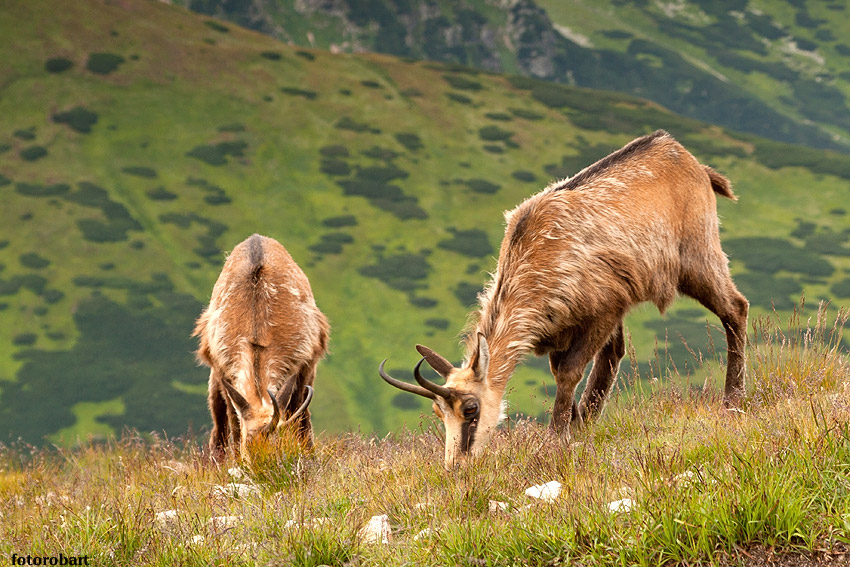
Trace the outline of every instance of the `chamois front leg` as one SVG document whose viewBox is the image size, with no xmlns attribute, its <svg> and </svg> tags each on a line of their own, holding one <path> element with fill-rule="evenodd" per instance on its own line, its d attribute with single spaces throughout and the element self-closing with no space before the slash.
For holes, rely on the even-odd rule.
<svg viewBox="0 0 850 567">
<path fill-rule="evenodd" d="M 228 402 L 221 388 L 221 374 L 212 368 L 210 375 L 208 393 L 208 402 L 213 424 L 209 440 L 209 448 L 211 456 L 215 459 L 219 459 L 223 456 L 230 439 L 230 431 L 228 413 Z"/>
<path fill-rule="evenodd" d="M 583 424 L 575 399 L 575 390 L 582 377 L 582 371 L 574 364 L 570 364 L 570 351 L 554 351 L 549 354 L 551 371 L 555 378 L 557 387 L 551 424 L 552 428 L 564 437 L 569 438 L 570 434 L 570 426 L 579 427 Z"/>
</svg>

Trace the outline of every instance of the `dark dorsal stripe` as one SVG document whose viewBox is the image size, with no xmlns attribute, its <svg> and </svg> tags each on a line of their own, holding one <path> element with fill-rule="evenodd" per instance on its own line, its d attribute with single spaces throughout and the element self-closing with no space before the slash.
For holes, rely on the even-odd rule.
<svg viewBox="0 0 850 567">
<path fill-rule="evenodd" d="M 594 177 L 617 164 L 643 152 L 655 143 L 656 140 L 670 136 L 665 130 L 658 130 L 653 133 L 636 139 L 631 142 L 622 148 L 612 153 L 582 170 L 574 176 L 555 186 L 553 190 L 557 191 L 562 190 L 575 190 Z"/>
<path fill-rule="evenodd" d="M 470 420 L 464 420 L 464 421 L 461 427 L 460 450 L 462 454 L 469 453 L 470 449 L 473 445 L 476 431 L 476 427 L 472 427 L 473 423 L 477 423 L 477 418 Z"/>
</svg>

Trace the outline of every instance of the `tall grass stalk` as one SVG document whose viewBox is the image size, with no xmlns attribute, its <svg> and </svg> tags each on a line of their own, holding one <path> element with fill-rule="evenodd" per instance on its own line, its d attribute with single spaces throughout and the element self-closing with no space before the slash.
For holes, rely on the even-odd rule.
<svg viewBox="0 0 850 567">
<path fill-rule="evenodd" d="M 378 440 L 353 434 L 318 439 L 315 449 L 306 453 L 287 435 L 255 450 L 251 463 L 208 463 L 196 439 L 170 440 L 130 434 L 104 443 L 88 443 L 70 451 L 19 445 L 0 448 L 0 556 L 88 556 L 95 565 L 587 565 L 755 565 L 768 554 L 833 555 L 850 552 L 850 368 L 842 339 L 847 310 L 832 316 L 823 304 L 809 320 L 802 317 L 803 307 L 783 326 L 773 318 L 755 320 L 749 348 L 749 390 L 741 411 L 724 410 L 717 388 L 698 388 L 672 374 L 647 385 L 631 375 L 642 394 L 619 393 L 599 420 L 566 442 L 539 423 L 521 420 L 501 429 L 486 454 L 465 468 L 447 473 L 442 466 L 442 437 L 429 419 L 418 432 L 406 431 Z M 391 530 L 389 543 L 374 543 L 362 530 L 370 516 L 387 515 Z M 555 502 L 536 501 L 524 494 L 525 488 L 555 479 L 563 488 Z M 237 497 L 230 482 L 250 487 Z"/>
</svg>

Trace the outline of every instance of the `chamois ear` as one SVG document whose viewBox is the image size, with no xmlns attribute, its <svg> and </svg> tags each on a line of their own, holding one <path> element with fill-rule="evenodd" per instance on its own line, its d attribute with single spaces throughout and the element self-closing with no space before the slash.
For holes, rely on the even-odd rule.
<svg viewBox="0 0 850 567">
<path fill-rule="evenodd" d="M 483 334 L 479 333 L 478 336 L 478 347 L 476 352 L 474 353 L 470 362 L 470 366 L 473 370 L 478 380 L 485 380 L 487 376 L 490 356 L 489 353 L 489 348 L 486 339 Z"/>
<path fill-rule="evenodd" d="M 222 380 L 222 384 L 223 384 L 230 400 L 240 418 L 247 419 L 248 415 L 250 412 L 250 405 L 246 399 L 226 380 Z"/>
<path fill-rule="evenodd" d="M 428 364 L 439 374 L 444 378 L 448 378 L 449 373 L 454 369 L 454 366 L 446 359 L 429 348 L 418 344 L 416 346 L 417 351 L 423 356 Z"/>
</svg>

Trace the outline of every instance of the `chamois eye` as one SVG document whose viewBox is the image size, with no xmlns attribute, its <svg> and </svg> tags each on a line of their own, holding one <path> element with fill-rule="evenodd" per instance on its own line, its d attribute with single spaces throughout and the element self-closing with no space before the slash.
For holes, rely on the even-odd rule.
<svg viewBox="0 0 850 567">
<path fill-rule="evenodd" d="M 479 407 L 478 403 L 474 401 L 471 401 L 464 404 L 463 411 L 465 419 L 470 419 L 474 418 L 478 415 L 479 411 Z"/>
</svg>

